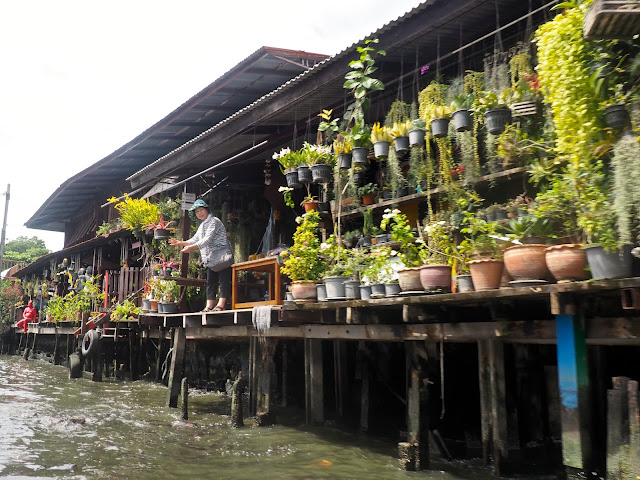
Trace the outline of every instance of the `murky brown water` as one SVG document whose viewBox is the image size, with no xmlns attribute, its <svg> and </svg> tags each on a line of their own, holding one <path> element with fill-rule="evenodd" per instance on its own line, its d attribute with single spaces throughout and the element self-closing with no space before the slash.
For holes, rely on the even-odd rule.
<svg viewBox="0 0 640 480">
<path fill-rule="evenodd" d="M 409 474 L 398 469 L 395 445 L 345 433 L 331 428 L 316 428 L 305 426 L 302 418 L 287 417 L 288 426 L 235 429 L 230 427 L 230 400 L 226 395 L 192 392 L 189 401 L 189 422 L 196 423 L 193 427 L 173 424 L 179 419 L 180 411 L 164 407 L 167 391 L 164 386 L 142 381 L 135 382 L 107 379 L 101 383 L 95 383 L 86 378 L 70 380 L 66 368 L 34 360 L 26 361 L 16 356 L 0 356 L 0 478 L 99 479 L 323 479 L 471 479 L 478 480 L 491 478 L 487 469 L 472 462 L 439 463 L 435 467 L 447 469 Z"/>
</svg>

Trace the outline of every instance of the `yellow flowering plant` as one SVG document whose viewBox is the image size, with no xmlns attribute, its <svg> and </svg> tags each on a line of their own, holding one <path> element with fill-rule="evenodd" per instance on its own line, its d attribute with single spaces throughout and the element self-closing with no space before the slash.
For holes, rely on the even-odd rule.
<svg viewBox="0 0 640 480">
<path fill-rule="evenodd" d="M 293 237 L 294 243 L 292 247 L 287 251 L 280 254 L 285 257 L 281 271 L 293 281 L 317 281 L 323 276 L 326 266 L 326 261 L 320 254 L 320 241 L 317 234 L 318 227 L 320 220 L 320 214 L 316 211 L 311 211 L 296 219 L 299 224 Z"/>
</svg>

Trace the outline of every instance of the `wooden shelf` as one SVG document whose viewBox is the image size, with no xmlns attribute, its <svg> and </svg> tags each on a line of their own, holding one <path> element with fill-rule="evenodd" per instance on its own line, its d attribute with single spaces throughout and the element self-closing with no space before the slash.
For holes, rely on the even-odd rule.
<svg viewBox="0 0 640 480">
<path fill-rule="evenodd" d="M 440 193 L 439 186 L 426 192 L 417 193 L 394 199 L 388 200 L 364 207 L 362 206 L 349 212 L 341 214 L 341 220 L 349 220 L 362 216 L 362 209 L 367 208 L 375 210 L 396 207 L 428 200 L 433 195 Z M 517 167 L 511 169 L 505 170 L 480 177 L 474 184 L 485 183 L 511 177 L 513 175 L 524 173 L 528 167 Z"/>
</svg>

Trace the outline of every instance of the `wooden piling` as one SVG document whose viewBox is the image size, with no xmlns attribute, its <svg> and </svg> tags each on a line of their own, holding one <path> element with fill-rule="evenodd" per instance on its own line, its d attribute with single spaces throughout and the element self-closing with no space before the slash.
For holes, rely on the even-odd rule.
<svg viewBox="0 0 640 480">
<path fill-rule="evenodd" d="M 275 420 L 275 416 L 272 410 L 272 400 L 271 389 L 273 374 L 275 372 L 274 355 L 277 345 L 278 339 L 263 337 L 258 337 L 258 341 L 256 351 L 256 357 L 258 361 L 255 367 L 256 383 L 256 398 L 257 402 L 256 409 L 256 414 L 259 425 L 269 425 L 273 424 Z"/>
<path fill-rule="evenodd" d="M 504 470 L 504 466 L 508 459 L 507 436 L 507 418 L 503 344 L 498 340 L 478 340 L 479 379 L 480 391 L 481 427 L 484 464 L 489 464 L 489 459 L 493 458 L 494 473 L 499 476 Z"/>
<path fill-rule="evenodd" d="M 257 379 L 256 371 L 258 359 L 257 361 L 258 338 L 254 336 L 251 336 L 249 346 L 249 415 L 254 416 L 257 414 Z"/>
<path fill-rule="evenodd" d="M 168 393 L 167 406 L 173 408 L 177 408 L 177 403 L 180 390 L 180 385 L 183 373 L 184 365 L 184 359 L 186 340 L 185 330 L 181 327 L 174 328 L 173 343 L 173 354 L 171 359 L 171 363 L 168 386 Z"/>
<path fill-rule="evenodd" d="M 348 388 L 347 383 L 348 374 L 347 370 L 346 347 L 345 342 L 336 340 L 337 341 L 333 341 L 334 363 L 334 391 L 337 417 L 340 419 L 344 419 L 345 415 L 345 410 L 344 406 L 346 394 Z"/>
<path fill-rule="evenodd" d="M 282 341 L 282 355 L 281 378 L 281 406 L 286 408 L 287 404 L 287 393 L 288 371 L 288 351 L 286 342 Z"/>
<path fill-rule="evenodd" d="M 407 387 L 407 443 L 412 446 L 405 452 L 416 457 L 407 462 L 401 459 L 401 463 L 416 470 L 428 469 L 430 464 L 429 445 L 429 429 L 427 385 L 425 374 L 426 369 L 418 349 L 424 356 L 424 348 L 416 342 L 405 342 L 405 364 L 408 383 Z M 406 451 L 399 446 L 399 453 Z"/>
<path fill-rule="evenodd" d="M 613 389 L 607 390 L 607 441 L 606 476 L 608 480 L 635 480 L 640 468 L 638 445 L 638 382 L 632 381 L 626 377 L 613 377 Z"/>
<path fill-rule="evenodd" d="M 91 356 L 91 363 L 92 381 L 97 382 L 102 382 L 103 371 L 103 367 L 102 363 L 103 359 L 102 352 L 102 344 L 104 340 L 102 338 L 98 338 L 95 342 L 94 350 Z"/>
<path fill-rule="evenodd" d="M 311 423 L 320 424 L 324 422 L 323 397 L 323 363 L 322 340 L 306 338 L 305 341 L 305 373 L 306 415 L 307 423 Z"/>
<path fill-rule="evenodd" d="M 159 330 L 157 350 L 157 354 L 155 370 L 155 380 L 158 384 L 162 382 L 162 374 L 163 354 L 162 356 L 163 350 L 163 344 L 165 332 L 162 326 L 159 326 L 158 329 Z"/>
<path fill-rule="evenodd" d="M 398 445 L 398 456 L 400 464 L 400 469 L 407 471 L 415 471 L 419 470 L 419 466 L 417 464 L 418 456 L 417 452 L 418 446 L 409 442 L 399 442 Z"/>
<path fill-rule="evenodd" d="M 181 381 L 181 419 L 186 421 L 188 418 L 188 396 L 189 394 L 187 378 L 183 377 Z"/>
<path fill-rule="evenodd" d="M 242 395 L 241 386 L 242 372 L 240 371 L 237 376 L 233 384 L 232 389 L 231 419 L 231 423 L 232 427 L 237 428 L 243 427 L 244 423 L 242 407 Z"/>
</svg>

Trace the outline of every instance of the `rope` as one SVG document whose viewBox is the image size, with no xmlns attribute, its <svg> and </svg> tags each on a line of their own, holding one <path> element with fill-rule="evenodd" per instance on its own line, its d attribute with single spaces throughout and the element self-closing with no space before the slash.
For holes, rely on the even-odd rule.
<svg viewBox="0 0 640 480">
<path fill-rule="evenodd" d="M 169 359 L 173 352 L 174 348 L 175 347 L 171 347 L 167 353 L 167 354 L 161 368 L 163 372 L 162 377 L 163 381 L 166 377 L 168 372 L 168 367 Z"/>
</svg>

